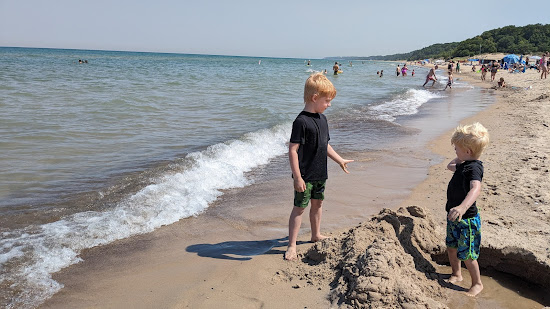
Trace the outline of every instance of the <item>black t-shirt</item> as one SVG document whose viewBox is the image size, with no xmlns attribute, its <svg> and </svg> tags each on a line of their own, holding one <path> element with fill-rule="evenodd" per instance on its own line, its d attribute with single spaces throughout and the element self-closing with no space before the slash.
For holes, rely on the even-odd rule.
<svg viewBox="0 0 550 309">
<path fill-rule="evenodd" d="M 327 118 L 322 114 L 302 111 L 297 117 L 293 123 L 292 131 L 290 139 L 290 142 L 300 144 L 298 151 L 298 155 L 300 171 L 302 177 L 306 182 L 317 181 L 322 181 L 328 179 L 327 164 L 327 156 L 328 142 L 330 139 Z"/>
<path fill-rule="evenodd" d="M 447 198 L 446 211 L 449 212 L 451 208 L 454 208 L 462 203 L 470 190 L 470 181 L 475 180 L 482 181 L 484 168 L 482 162 L 478 160 L 474 160 L 470 161 L 466 161 L 461 164 L 456 166 L 456 170 L 448 185 L 447 192 Z M 464 219 L 472 218 L 477 215 L 478 211 L 475 201 L 462 217 Z"/>
</svg>

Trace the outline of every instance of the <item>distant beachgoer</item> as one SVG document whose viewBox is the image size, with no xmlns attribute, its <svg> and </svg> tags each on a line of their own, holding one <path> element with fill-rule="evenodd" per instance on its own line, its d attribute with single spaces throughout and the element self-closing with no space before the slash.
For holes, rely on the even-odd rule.
<svg viewBox="0 0 550 309">
<path fill-rule="evenodd" d="M 498 83 L 498 87 L 506 87 L 506 85 L 503 77 L 501 77 L 499 81 L 496 83 Z"/>
<path fill-rule="evenodd" d="M 451 90 L 452 88 L 453 78 L 452 71 L 449 71 L 448 74 L 448 81 L 444 90 L 448 89 L 447 88 L 448 86 Z"/>
<path fill-rule="evenodd" d="M 411 73 L 411 76 L 414 77 L 415 73 L 415 72 L 414 68 Z"/>
<path fill-rule="evenodd" d="M 311 241 L 316 242 L 326 238 L 320 231 L 321 218 L 323 210 L 322 205 L 325 195 L 325 187 L 328 176 L 327 167 L 327 157 L 337 162 L 344 172 L 348 174 L 347 164 L 354 161 L 342 158 L 329 144 L 329 128 L 326 116 L 322 113 L 330 106 L 331 100 L 336 96 L 336 90 L 333 84 L 322 73 L 314 73 L 307 79 L 304 89 L 304 97 L 305 105 L 304 109 L 296 118 L 293 123 L 290 139 L 288 156 L 293 178 L 294 188 L 294 201 L 289 220 L 289 232 L 288 247 L 284 256 L 284 260 L 297 260 L 296 248 L 298 235 L 302 220 L 302 215 L 307 207 L 311 203 L 309 216 L 311 225 Z"/>
<path fill-rule="evenodd" d="M 485 64 L 483 64 L 481 68 L 481 80 L 483 81 L 487 80 L 486 79 L 487 68 Z"/>
<path fill-rule="evenodd" d="M 381 70 L 380 73 L 380 77 L 384 76 L 383 75 L 383 70 Z"/>
<path fill-rule="evenodd" d="M 339 68 L 338 63 L 339 62 L 335 62 L 334 66 L 333 67 L 334 75 L 338 75 Z"/>
<path fill-rule="evenodd" d="M 435 73 L 435 69 L 436 71 L 438 68 L 437 64 L 435 67 L 430 69 L 426 77 L 426 80 L 424 84 L 423 83 L 423 87 L 431 80 L 433 81 L 431 86 L 433 87 L 433 86 L 437 80 Z"/>
<path fill-rule="evenodd" d="M 407 74 L 407 71 L 408 69 L 406 65 L 407 64 L 404 64 L 401 70 L 401 73 L 404 78 Z"/>
<path fill-rule="evenodd" d="M 460 63 L 461 62 L 457 61 L 456 68 L 456 72 L 459 73 L 460 73 Z"/>
<path fill-rule="evenodd" d="M 474 64 L 472 67 L 472 72 L 476 72 L 476 67 Z"/>
<path fill-rule="evenodd" d="M 377 71 L 376 75 L 377 74 L 378 77 L 380 75 L 380 71 Z"/>
<path fill-rule="evenodd" d="M 398 64 L 396 70 L 396 75 L 399 76 L 400 74 L 400 68 Z"/>
<path fill-rule="evenodd" d="M 526 56 L 525 63 L 525 65 L 529 66 L 529 58 L 530 57 Z"/>
<path fill-rule="evenodd" d="M 540 69 L 542 73 L 541 74 L 541 79 L 542 79 L 544 75 L 545 80 L 547 77 L 548 70 L 547 59 L 547 53 L 543 53 L 545 54 L 542 54 L 542 58 L 540 60 Z"/>
<path fill-rule="evenodd" d="M 327 73 L 327 69 L 325 69 L 323 73 L 324 74 L 326 75 Z"/>
<path fill-rule="evenodd" d="M 493 61 L 491 67 L 491 81 L 494 81 L 495 77 L 497 72 L 500 67 L 499 63 L 495 61 Z"/>
<path fill-rule="evenodd" d="M 307 66 L 310 66 L 311 64 L 309 59 L 307 62 Z"/>
<path fill-rule="evenodd" d="M 489 142 L 489 135 L 487 129 L 479 123 L 457 127 L 451 138 L 451 142 L 455 149 L 456 157 L 446 166 L 453 174 L 447 188 L 447 196 L 446 209 L 447 213 L 446 244 L 448 256 L 452 271 L 452 275 L 446 281 L 454 284 L 462 281 L 461 266 L 461 260 L 465 263 L 471 278 L 471 287 L 466 293 L 470 296 L 475 296 L 483 290 L 479 266 L 477 260 L 480 254 L 481 232 L 481 221 L 476 201 L 481 191 L 481 183 L 483 179 L 484 169 L 483 165 L 479 158 Z"/>
</svg>

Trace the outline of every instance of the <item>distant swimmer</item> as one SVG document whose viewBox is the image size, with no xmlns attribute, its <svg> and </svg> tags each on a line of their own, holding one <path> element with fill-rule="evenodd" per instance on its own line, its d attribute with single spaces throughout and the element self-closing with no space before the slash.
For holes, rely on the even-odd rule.
<svg viewBox="0 0 550 309">
<path fill-rule="evenodd" d="M 307 66 L 310 66 L 311 64 L 309 59 L 307 62 Z"/>
<path fill-rule="evenodd" d="M 334 75 L 338 75 L 339 68 L 338 63 L 339 62 L 335 62 L 334 66 L 333 67 Z"/>
<path fill-rule="evenodd" d="M 383 70 L 381 70 L 380 73 L 380 77 L 384 76 L 383 75 Z"/>
</svg>

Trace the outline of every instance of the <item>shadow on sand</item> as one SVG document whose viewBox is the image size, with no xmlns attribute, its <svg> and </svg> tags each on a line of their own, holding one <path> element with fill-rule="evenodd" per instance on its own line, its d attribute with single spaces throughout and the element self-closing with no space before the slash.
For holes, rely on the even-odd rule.
<svg viewBox="0 0 550 309">
<path fill-rule="evenodd" d="M 254 256 L 264 254 L 284 254 L 286 250 L 275 250 L 274 248 L 286 247 L 288 244 L 288 237 L 275 239 L 255 241 L 228 241 L 215 244 L 199 244 L 191 245 L 186 248 L 186 252 L 193 252 L 202 257 L 207 257 L 219 259 L 238 260 L 242 261 L 249 260 Z M 297 242 L 301 244 L 305 242 Z"/>
</svg>

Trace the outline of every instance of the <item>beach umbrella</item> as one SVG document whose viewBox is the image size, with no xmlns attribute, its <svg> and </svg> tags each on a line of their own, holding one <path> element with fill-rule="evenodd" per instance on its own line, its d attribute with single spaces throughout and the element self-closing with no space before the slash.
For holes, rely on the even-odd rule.
<svg viewBox="0 0 550 309">
<path fill-rule="evenodd" d="M 513 54 L 508 54 L 510 55 L 506 55 L 503 59 L 503 61 L 509 64 L 512 64 L 520 62 L 520 58 L 517 55 Z"/>
</svg>

